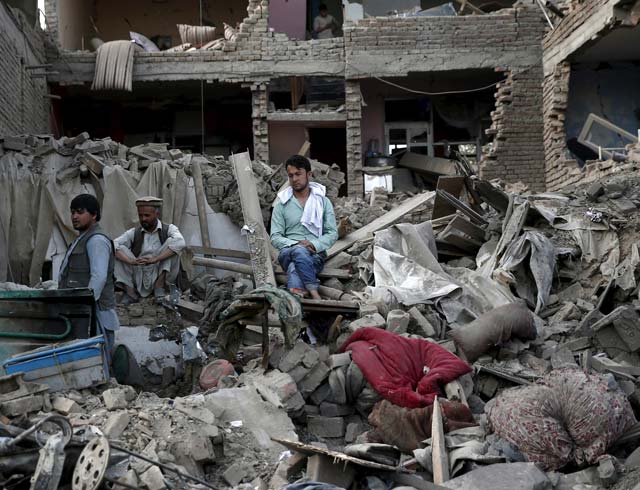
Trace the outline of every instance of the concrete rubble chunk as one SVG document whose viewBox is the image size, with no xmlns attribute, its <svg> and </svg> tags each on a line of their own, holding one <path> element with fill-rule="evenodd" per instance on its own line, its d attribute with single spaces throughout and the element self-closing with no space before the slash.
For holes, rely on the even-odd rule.
<svg viewBox="0 0 640 490">
<path fill-rule="evenodd" d="M 326 364 L 319 362 L 301 381 L 298 386 L 299 389 L 302 395 L 305 399 L 309 397 L 323 382 L 329 375 L 330 371 Z"/>
<path fill-rule="evenodd" d="M 400 335 L 406 333 L 409 325 L 410 317 L 409 313 L 402 310 L 392 310 L 388 313 L 386 322 L 387 324 L 387 330 Z"/>
<path fill-rule="evenodd" d="M 434 327 L 420 311 L 416 307 L 412 307 L 412 308 L 408 310 L 408 313 L 416 325 L 416 329 L 419 334 L 425 337 L 436 337 L 437 333 L 436 329 Z"/>
<path fill-rule="evenodd" d="M 242 387 L 240 388 L 226 388 L 205 396 L 207 406 L 211 408 L 213 412 L 217 414 L 218 421 L 224 424 L 234 421 L 241 420 L 243 424 L 254 436 L 261 447 L 270 448 L 274 446 L 271 437 L 296 441 L 298 440 L 293 423 L 284 410 L 278 409 L 272 404 L 263 400 L 254 387 Z"/>
<path fill-rule="evenodd" d="M 341 417 L 336 417 L 310 416 L 308 419 L 308 430 L 310 433 L 323 438 L 338 438 L 344 436 L 345 432 L 345 420 Z"/>
<path fill-rule="evenodd" d="M 356 471 L 352 464 L 341 462 L 336 462 L 329 456 L 322 454 L 316 454 L 308 457 L 306 475 L 312 481 L 321 482 L 333 485 L 339 488 L 349 488 L 354 480 Z"/>
<path fill-rule="evenodd" d="M 178 398 L 175 401 L 175 409 L 192 418 L 192 419 L 200 421 L 206 424 L 212 425 L 216 423 L 216 418 L 214 414 L 205 404 L 205 400 L 203 396 L 194 395 L 190 397 Z"/>
<path fill-rule="evenodd" d="M 343 417 L 355 413 L 355 408 L 351 405 L 340 405 L 328 402 L 323 402 L 319 407 L 320 413 L 322 416 L 329 417 Z"/>
<path fill-rule="evenodd" d="M 279 363 L 278 368 L 283 372 L 287 372 L 291 370 L 296 366 L 304 363 L 305 367 L 310 368 L 317 362 L 319 357 L 317 352 L 308 344 L 302 341 L 298 341 L 293 347 L 293 348 L 284 354 Z"/>
<path fill-rule="evenodd" d="M 304 400 L 298 389 L 296 382 L 291 375 L 277 370 L 273 370 L 264 375 L 253 375 L 246 380 L 247 384 L 253 385 L 263 398 L 278 408 L 283 408 L 289 412 L 294 412 L 300 410 L 305 404 Z"/>
<path fill-rule="evenodd" d="M 234 463 L 225 470 L 223 474 L 223 477 L 228 484 L 232 487 L 234 487 L 241 483 L 245 479 L 249 473 L 248 469 L 245 464 L 239 463 Z"/>
<path fill-rule="evenodd" d="M 347 352 L 336 354 L 330 356 L 327 362 L 327 366 L 332 369 L 351 364 L 351 352 L 347 350 Z"/>
<path fill-rule="evenodd" d="M 153 465 L 140 475 L 140 481 L 150 490 L 162 490 L 167 488 L 164 478 L 163 474 L 159 467 Z"/>
<path fill-rule="evenodd" d="M 365 316 L 357 320 L 352 321 L 349 325 L 348 328 L 350 332 L 354 332 L 360 328 L 367 327 L 386 328 L 386 321 L 384 317 L 378 313 L 373 314 Z"/>
<path fill-rule="evenodd" d="M 128 402 L 125 390 L 118 388 L 114 388 L 106 390 L 102 393 L 103 400 L 105 405 L 108 410 L 112 410 L 125 409 L 128 407 Z"/>
<path fill-rule="evenodd" d="M 84 412 L 84 411 L 77 402 L 68 398 L 60 396 L 56 396 L 58 397 L 54 397 L 52 403 L 53 409 L 57 411 L 63 415 L 68 415 L 72 413 L 80 413 Z"/>
<path fill-rule="evenodd" d="M 499 463 L 480 468 L 453 479 L 440 484 L 441 486 L 452 489 L 461 490 L 512 490 L 516 488 L 519 490 L 552 490 L 553 486 L 552 483 L 543 471 L 536 467 L 534 463 Z M 517 482 L 517 486 L 513 485 Z"/>
<path fill-rule="evenodd" d="M 25 414 L 37 412 L 43 408 L 45 395 L 31 395 L 28 396 L 6 401 L 0 405 L 0 413 L 9 417 L 13 417 Z"/>
<path fill-rule="evenodd" d="M 354 442 L 362 433 L 366 431 L 366 426 L 362 423 L 350 423 L 346 425 L 345 438 L 345 442 L 350 443 Z"/>
<path fill-rule="evenodd" d="M 104 432 L 106 436 L 110 439 L 119 439 L 129 424 L 131 419 L 130 415 L 126 411 L 122 411 L 110 415 L 104 427 Z"/>
</svg>

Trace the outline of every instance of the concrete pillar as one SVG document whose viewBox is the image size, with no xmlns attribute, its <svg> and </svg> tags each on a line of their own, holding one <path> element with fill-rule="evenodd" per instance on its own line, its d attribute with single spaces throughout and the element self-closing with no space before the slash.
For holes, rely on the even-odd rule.
<svg viewBox="0 0 640 490">
<path fill-rule="evenodd" d="M 267 117 L 268 109 L 268 92 L 265 84 L 257 84 L 251 86 L 252 100 L 253 139 L 254 141 L 254 159 L 260 160 L 266 163 L 269 163 L 269 150 L 268 127 Z"/>
<path fill-rule="evenodd" d="M 362 196 L 364 193 L 364 178 L 361 171 L 362 167 L 362 151 L 361 122 L 362 112 L 361 110 L 362 98 L 359 81 L 356 80 L 346 81 L 345 92 L 346 99 L 345 106 L 347 119 L 346 124 L 347 156 L 347 176 L 348 192 L 349 196 Z"/>
</svg>

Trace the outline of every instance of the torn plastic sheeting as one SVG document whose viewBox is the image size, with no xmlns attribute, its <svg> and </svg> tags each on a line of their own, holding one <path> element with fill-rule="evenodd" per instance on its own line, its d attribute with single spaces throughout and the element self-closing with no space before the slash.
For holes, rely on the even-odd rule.
<svg viewBox="0 0 640 490">
<path fill-rule="evenodd" d="M 419 225 L 403 224 L 395 225 L 375 234 L 374 249 L 374 267 L 375 289 L 381 288 L 390 290 L 398 301 L 408 306 L 446 295 L 460 287 L 443 270 L 436 257 L 435 246 L 435 241 L 430 223 L 426 222 Z"/>
<path fill-rule="evenodd" d="M 556 265 L 556 257 L 553 243 L 542 233 L 535 231 L 527 231 L 516 240 L 511 243 L 500 260 L 499 268 L 508 271 L 513 270 L 520 266 L 525 266 L 525 262 L 528 257 L 529 269 L 535 281 L 537 291 L 537 295 L 535 312 L 538 314 L 548 301 L 552 285 L 554 272 Z"/>
<path fill-rule="evenodd" d="M 640 262 L 640 255 L 637 244 L 632 244 L 630 253 L 615 270 L 615 276 L 616 286 L 617 286 L 626 291 L 631 290 L 636 288 L 637 284 L 635 277 L 635 272 Z"/>
<path fill-rule="evenodd" d="M 596 260 L 601 262 L 604 258 L 617 251 L 619 258 L 619 240 L 616 232 L 612 231 L 596 231 L 589 229 L 574 229 L 571 232 L 575 241 L 582 252 L 582 256 L 588 261 Z M 610 264 L 614 269 L 617 265 L 617 261 L 613 260 L 614 263 Z"/>
</svg>

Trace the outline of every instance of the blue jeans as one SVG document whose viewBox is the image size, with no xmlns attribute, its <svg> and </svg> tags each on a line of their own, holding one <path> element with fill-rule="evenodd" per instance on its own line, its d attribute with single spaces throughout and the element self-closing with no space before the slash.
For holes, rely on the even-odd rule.
<svg viewBox="0 0 640 490">
<path fill-rule="evenodd" d="M 278 259 L 283 269 L 286 271 L 288 280 L 287 285 L 289 289 L 297 289 L 318 290 L 319 282 L 317 275 L 322 269 L 324 265 L 326 254 L 322 253 L 311 254 L 306 248 L 302 246 L 295 245 L 290 247 L 285 248 L 280 251 Z"/>
</svg>

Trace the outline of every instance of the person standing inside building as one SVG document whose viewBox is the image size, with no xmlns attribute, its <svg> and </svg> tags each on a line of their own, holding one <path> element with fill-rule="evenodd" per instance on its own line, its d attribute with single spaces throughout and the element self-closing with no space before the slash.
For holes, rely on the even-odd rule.
<svg viewBox="0 0 640 490">
<path fill-rule="evenodd" d="M 114 244 L 100 226 L 101 213 L 98 201 L 94 196 L 87 194 L 77 195 L 71 202 L 70 207 L 72 227 L 80 233 L 69 247 L 61 265 L 58 284 L 60 289 L 75 288 L 88 288 L 92 290 L 96 306 L 96 318 L 99 331 L 104 335 L 108 353 L 113 349 L 115 332 L 121 326 L 115 309 L 115 296 L 113 275 L 115 259 L 114 254 Z"/>
<path fill-rule="evenodd" d="M 115 269 L 116 285 L 125 289 L 127 294 L 120 303 L 127 305 L 138 301 L 139 297 L 147 297 L 152 293 L 159 302 L 166 295 L 165 286 L 175 288 L 180 268 L 179 255 L 186 245 L 183 236 L 175 225 L 160 222 L 162 199 L 151 196 L 139 198 L 136 202 L 140 226 L 128 230 L 115 240 L 116 260 Z"/>
<path fill-rule="evenodd" d="M 312 174 L 309 159 L 296 154 L 286 161 L 286 170 L 290 186 L 278 193 L 278 201 L 273 210 L 271 224 L 271 241 L 274 247 L 279 250 L 278 260 L 287 274 L 287 286 L 292 293 L 301 296 L 308 294 L 314 299 L 321 299 L 318 290 L 319 283 L 317 275 L 322 269 L 327 256 L 326 251 L 339 239 L 333 207 L 326 195 L 326 189 L 323 185 L 310 181 Z"/>
<path fill-rule="evenodd" d="M 328 39 L 334 37 L 333 30 L 336 26 L 336 22 L 334 17 L 329 14 L 327 6 L 324 4 L 319 5 L 319 14 L 314 20 L 313 27 L 313 31 L 318 39 Z"/>
</svg>

